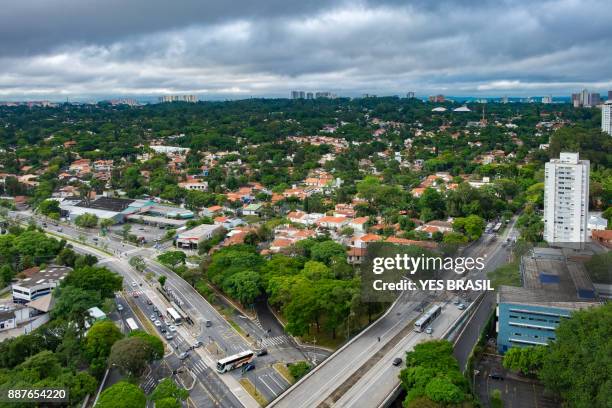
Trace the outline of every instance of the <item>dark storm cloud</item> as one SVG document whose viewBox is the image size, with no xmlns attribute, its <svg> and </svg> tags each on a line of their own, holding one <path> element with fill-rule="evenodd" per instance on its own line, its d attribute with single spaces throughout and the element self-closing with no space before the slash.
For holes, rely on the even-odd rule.
<svg viewBox="0 0 612 408">
<path fill-rule="evenodd" d="M 174 1 L 63 0 L 49 1 L 19 0 L 0 10 L 0 98 L 45 96 L 148 95 L 172 92 L 192 92 L 207 95 L 287 95 L 289 88 L 333 90 L 345 94 L 358 94 L 362 92 L 399 93 L 409 90 L 455 94 L 545 93 L 566 94 L 581 86 L 605 89 L 612 86 L 612 56 L 610 52 L 612 5 L 604 0 L 570 1 L 368 1 Z"/>
</svg>

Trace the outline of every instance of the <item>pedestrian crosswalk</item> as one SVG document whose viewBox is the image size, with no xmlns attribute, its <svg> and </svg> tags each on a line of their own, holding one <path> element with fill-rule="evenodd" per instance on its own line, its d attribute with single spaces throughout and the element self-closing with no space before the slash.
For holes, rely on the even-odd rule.
<svg viewBox="0 0 612 408">
<path fill-rule="evenodd" d="M 209 369 L 200 358 L 197 360 L 193 361 L 191 367 L 190 366 L 191 371 L 195 373 L 196 375 L 201 376 L 205 374 Z"/>
<path fill-rule="evenodd" d="M 266 347 L 276 346 L 289 342 L 290 340 L 289 336 L 285 335 L 281 335 L 279 336 L 263 338 L 261 341 L 261 346 Z"/>
<path fill-rule="evenodd" d="M 143 391 L 147 394 L 151 393 L 156 386 L 157 384 L 157 380 L 150 374 L 145 377 L 145 378 L 141 384 Z"/>
</svg>

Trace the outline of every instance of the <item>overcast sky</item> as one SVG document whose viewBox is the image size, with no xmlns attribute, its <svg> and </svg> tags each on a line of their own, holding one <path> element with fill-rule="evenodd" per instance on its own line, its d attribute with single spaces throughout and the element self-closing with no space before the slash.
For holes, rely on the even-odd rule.
<svg viewBox="0 0 612 408">
<path fill-rule="evenodd" d="M 291 89 L 326 90 L 349 96 L 371 93 L 387 95 L 416 91 L 418 95 L 441 93 L 449 95 L 566 95 L 583 87 L 601 91 L 612 89 L 612 2 L 608 0 L 494 0 L 343 1 L 315 0 L 4 0 L 0 9 L 0 100 L 29 99 L 102 98 L 112 96 L 155 96 L 172 93 L 194 93 L 205 99 L 263 96 L 288 96 Z"/>
</svg>

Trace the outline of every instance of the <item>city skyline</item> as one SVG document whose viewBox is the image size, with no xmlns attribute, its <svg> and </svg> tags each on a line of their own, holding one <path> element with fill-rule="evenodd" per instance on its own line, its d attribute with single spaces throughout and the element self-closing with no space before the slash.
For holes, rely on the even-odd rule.
<svg viewBox="0 0 612 408">
<path fill-rule="evenodd" d="M 186 2 L 179 8 L 168 3 L 136 1 L 119 5 L 113 1 L 95 7 L 70 0 L 59 0 L 41 5 L 31 1 L 13 2 L 0 13 L 0 35 L 3 52 L 0 62 L 0 100 L 78 100 L 123 97 L 155 98 L 171 94 L 192 94 L 204 99 L 242 99 L 252 97 L 286 97 L 291 89 L 310 91 L 325 90 L 339 95 L 353 97 L 365 94 L 390 95 L 416 91 L 419 95 L 492 96 L 565 96 L 584 88 L 604 92 L 612 87 L 607 49 L 612 33 L 608 23 L 612 7 L 604 1 L 542 3 L 514 2 L 500 5 L 496 2 L 486 2 L 476 6 L 469 2 L 414 2 L 408 5 L 390 1 L 340 1 L 299 4 L 271 1 L 256 6 L 247 2 L 233 4 Z"/>
</svg>

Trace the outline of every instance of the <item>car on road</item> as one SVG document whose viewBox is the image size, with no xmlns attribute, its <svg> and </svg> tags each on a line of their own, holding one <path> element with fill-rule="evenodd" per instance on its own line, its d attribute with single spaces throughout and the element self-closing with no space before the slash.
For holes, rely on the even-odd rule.
<svg viewBox="0 0 612 408">
<path fill-rule="evenodd" d="M 503 381 L 504 380 L 504 376 L 502 374 L 494 372 L 493 372 L 489 374 L 489 377 L 494 380 L 499 380 Z"/>
<path fill-rule="evenodd" d="M 154 324 L 157 327 L 161 327 L 162 325 L 161 321 L 157 320 L 156 321 L 155 319 Z"/>
<path fill-rule="evenodd" d="M 174 337 L 172 333 L 167 333 L 165 337 L 167 341 L 168 340 L 172 340 Z"/>
<path fill-rule="evenodd" d="M 183 352 L 179 355 L 179 359 L 182 360 L 186 359 L 189 355 L 190 354 L 186 351 L 184 352 Z"/>
<path fill-rule="evenodd" d="M 124 308 L 122 308 L 124 307 L 120 304 L 117 305 L 117 310 L 121 312 Z"/>
<path fill-rule="evenodd" d="M 259 350 L 256 352 L 257 357 L 258 356 L 264 356 L 268 354 L 268 352 L 266 348 L 263 348 Z"/>
<path fill-rule="evenodd" d="M 170 325 L 169 327 L 168 325 L 168 330 L 171 332 L 176 332 L 177 328 L 176 330 L 176 326 L 172 325 Z"/>
<path fill-rule="evenodd" d="M 395 358 L 392 362 L 392 365 L 397 367 L 398 366 L 402 363 L 402 359 L 399 357 Z"/>
<path fill-rule="evenodd" d="M 149 299 L 147 299 L 147 303 L 148 305 L 152 305 L 152 301 Z"/>
<path fill-rule="evenodd" d="M 202 346 L 203 345 L 202 341 L 199 341 L 195 342 L 192 346 L 192 348 L 198 348 Z"/>
<path fill-rule="evenodd" d="M 255 365 L 252 363 L 247 363 L 247 364 L 243 366 L 242 371 L 244 373 L 255 369 Z"/>
<path fill-rule="evenodd" d="M 206 320 L 205 323 L 205 327 L 210 327 L 212 326 L 212 322 L 210 320 Z"/>
<path fill-rule="evenodd" d="M 157 316 L 155 314 L 151 314 L 150 316 L 150 320 L 153 321 L 157 320 Z"/>
<path fill-rule="evenodd" d="M 433 330 L 431 327 L 427 327 L 425 331 L 427 335 L 428 334 L 432 334 Z"/>
<path fill-rule="evenodd" d="M 464 310 L 466 308 L 465 304 L 461 303 L 457 305 L 457 308 L 460 310 Z"/>
<path fill-rule="evenodd" d="M 158 313 L 159 310 L 158 309 L 155 305 L 152 309 L 154 311 L 152 312 Z"/>
<path fill-rule="evenodd" d="M 63 230 L 62 226 L 61 228 L 60 226 L 57 230 L 58 232 L 62 232 Z"/>
<path fill-rule="evenodd" d="M 138 285 L 136 281 L 132 281 L 131 286 L 133 287 L 137 287 Z"/>
</svg>

